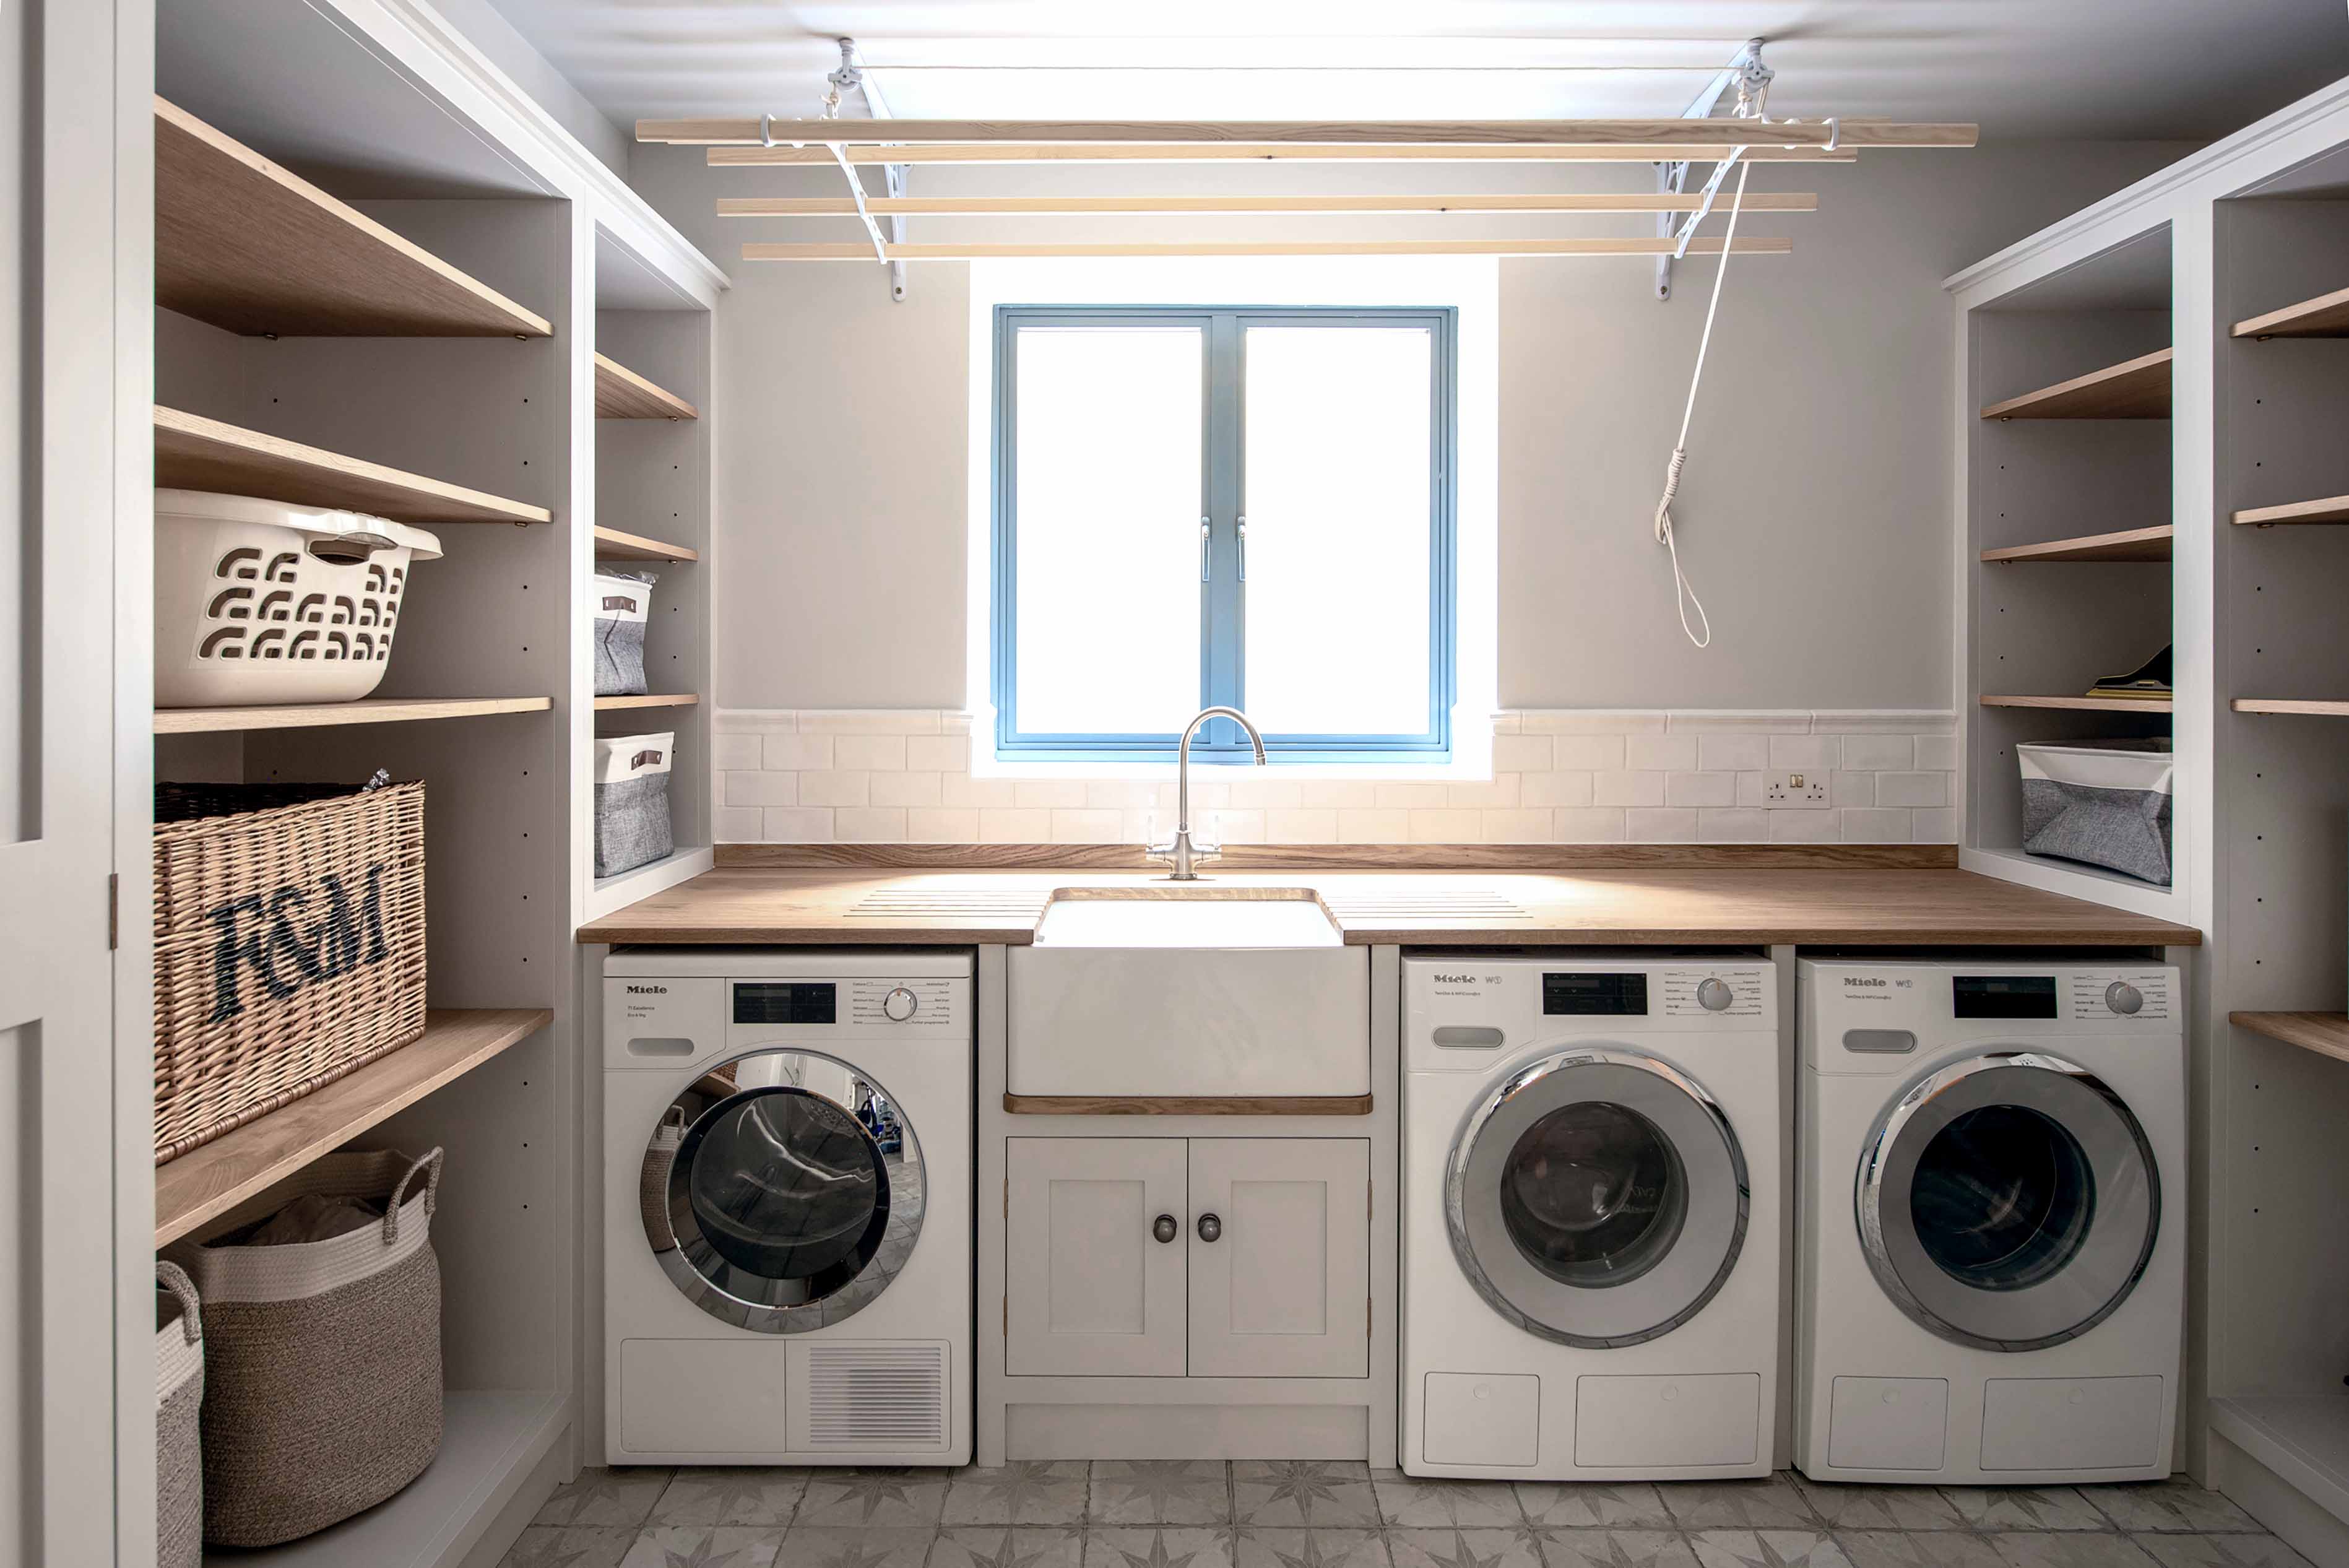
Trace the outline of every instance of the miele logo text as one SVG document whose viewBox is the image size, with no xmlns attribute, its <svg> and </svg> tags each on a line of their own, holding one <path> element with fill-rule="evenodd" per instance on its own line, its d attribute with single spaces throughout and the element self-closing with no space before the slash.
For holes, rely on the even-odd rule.
<svg viewBox="0 0 2349 1568">
<path fill-rule="evenodd" d="M 1438 972 L 1433 976 L 1433 981 L 1439 983 L 1453 984 L 1474 984 L 1477 982 L 1477 976 L 1464 974 L 1449 974 Z"/>
<path fill-rule="evenodd" d="M 1862 987 L 1883 988 L 1889 983 L 1881 978 L 1846 977 L 1844 982 L 1847 987 Z"/>
<path fill-rule="evenodd" d="M 667 994 L 667 988 L 664 986 L 630 984 L 626 987 L 626 994 Z"/>
</svg>

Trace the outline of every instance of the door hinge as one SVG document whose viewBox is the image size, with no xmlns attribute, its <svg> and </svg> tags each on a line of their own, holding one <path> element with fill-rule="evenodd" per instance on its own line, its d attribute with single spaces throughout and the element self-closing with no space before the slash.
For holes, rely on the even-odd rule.
<svg viewBox="0 0 2349 1568">
<path fill-rule="evenodd" d="M 109 873 L 108 878 L 108 947 L 109 951 L 118 950 L 119 932 L 119 873 Z"/>
</svg>

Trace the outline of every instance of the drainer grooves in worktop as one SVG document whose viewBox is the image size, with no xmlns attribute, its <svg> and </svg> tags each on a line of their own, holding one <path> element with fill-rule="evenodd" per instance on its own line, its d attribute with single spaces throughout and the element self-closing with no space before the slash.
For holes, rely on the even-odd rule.
<svg viewBox="0 0 2349 1568">
<path fill-rule="evenodd" d="M 1368 891 L 1350 895 L 1340 888 L 1323 891 L 1325 901 L 1340 919 L 1391 919 L 1443 916 L 1478 919 L 1530 919 L 1528 912 L 1514 901 L 1495 892 L 1475 889 L 1404 892 Z"/>
<path fill-rule="evenodd" d="M 1050 894 L 1033 889 L 936 888 L 880 888 L 867 894 L 850 913 L 860 918 L 941 919 L 961 917 L 1022 917 L 1031 919 L 1040 914 Z"/>
</svg>

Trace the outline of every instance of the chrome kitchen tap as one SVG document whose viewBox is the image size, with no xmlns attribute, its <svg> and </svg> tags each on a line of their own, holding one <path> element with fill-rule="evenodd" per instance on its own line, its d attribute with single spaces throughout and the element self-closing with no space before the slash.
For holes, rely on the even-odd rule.
<svg viewBox="0 0 2349 1568">
<path fill-rule="evenodd" d="M 1195 864 L 1220 857 L 1221 846 L 1214 844 L 1195 845 L 1190 829 L 1188 796 L 1188 752 L 1193 735 L 1200 726 L 1211 719 L 1220 717 L 1230 718 L 1245 731 L 1253 745 L 1256 766 L 1268 765 L 1264 741 L 1255 726 L 1241 711 L 1228 706 L 1212 706 L 1200 711 L 1185 729 L 1178 744 L 1177 821 L 1173 838 L 1164 844 L 1150 846 L 1145 851 L 1150 857 L 1170 861 L 1170 880 L 1197 880 Z"/>
</svg>

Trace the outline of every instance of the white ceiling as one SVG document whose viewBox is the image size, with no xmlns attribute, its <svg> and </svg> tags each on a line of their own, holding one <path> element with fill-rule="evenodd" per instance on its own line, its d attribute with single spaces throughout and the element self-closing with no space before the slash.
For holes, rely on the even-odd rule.
<svg viewBox="0 0 2349 1568">
<path fill-rule="evenodd" d="M 603 111 L 624 126 L 643 116 L 817 112 L 839 36 L 854 36 L 895 114 L 946 117 L 1489 118 L 1674 114 L 1745 36 L 1767 36 L 1766 60 L 1779 71 L 1770 111 L 1980 121 L 1986 138 L 2215 138 L 2349 72 L 2349 5 L 2343 0 L 1201 0 L 1144 6 L 1131 0 L 492 0 L 498 9 Z"/>
</svg>

